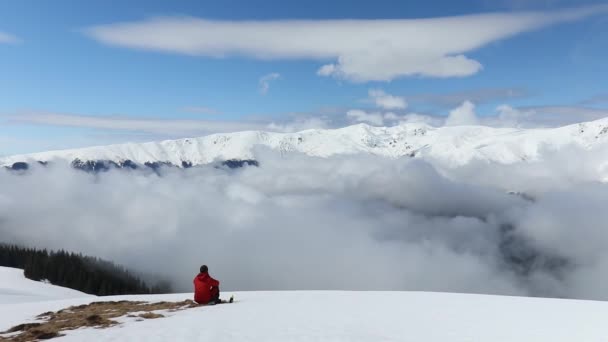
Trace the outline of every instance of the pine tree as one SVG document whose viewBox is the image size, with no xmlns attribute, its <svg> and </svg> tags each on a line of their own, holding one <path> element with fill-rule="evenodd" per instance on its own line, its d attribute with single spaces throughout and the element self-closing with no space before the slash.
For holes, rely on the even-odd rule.
<svg viewBox="0 0 608 342">
<path fill-rule="evenodd" d="M 122 266 L 101 259 L 68 252 L 63 250 L 55 251 L 40 250 L 10 245 L 0 244 L 0 266 L 22 268 L 26 277 L 33 280 L 47 279 L 53 284 L 72 288 L 87 293 L 98 295 L 165 293 L 170 292 L 170 288 L 167 283 L 160 283 L 150 287 L 138 277 Z"/>
</svg>

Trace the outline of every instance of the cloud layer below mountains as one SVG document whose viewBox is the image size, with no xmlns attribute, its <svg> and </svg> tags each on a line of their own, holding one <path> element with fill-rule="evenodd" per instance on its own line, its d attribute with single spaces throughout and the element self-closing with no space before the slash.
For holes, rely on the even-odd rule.
<svg viewBox="0 0 608 342">
<path fill-rule="evenodd" d="M 280 156 L 265 150 L 256 151 L 260 166 L 231 170 L 206 166 L 187 169 L 163 169 L 160 176 L 150 170 L 116 170 L 95 175 L 57 165 L 35 167 L 23 174 L 0 170 L 0 232 L 3 241 L 56 249 L 62 248 L 110 259 L 141 272 L 159 274 L 171 280 L 177 291 L 191 291 L 191 280 L 201 263 L 207 263 L 225 290 L 345 289 L 358 290 L 419 290 L 608 299 L 608 291 L 604 286 L 608 272 L 608 231 L 604 228 L 608 218 L 604 205 L 608 200 L 608 184 L 598 182 L 602 158 L 608 151 L 584 151 L 566 148 L 560 152 L 548 153 L 542 162 L 501 165 L 474 162 L 458 169 L 448 169 L 415 159 L 392 160 L 368 156 L 335 157 L 326 159 L 291 154 Z"/>
</svg>

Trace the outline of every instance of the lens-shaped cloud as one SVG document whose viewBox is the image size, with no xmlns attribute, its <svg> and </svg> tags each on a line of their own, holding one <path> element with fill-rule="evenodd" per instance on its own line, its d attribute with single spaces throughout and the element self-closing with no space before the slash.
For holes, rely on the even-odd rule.
<svg viewBox="0 0 608 342">
<path fill-rule="evenodd" d="M 91 27 L 84 30 L 88 36 L 102 43 L 130 48 L 161 51 L 184 54 L 216 57 L 243 56 L 260 59 L 307 59 L 320 61 L 335 60 L 331 63 L 319 66 L 318 75 L 342 78 L 357 82 L 372 81 L 388 81 L 396 78 L 419 75 L 433 77 L 460 77 L 475 74 L 483 68 L 480 62 L 469 58 L 465 54 L 493 42 L 550 25 L 582 19 L 591 15 L 608 12 L 606 4 L 558 11 L 541 12 L 497 13 L 438 18 L 391 20 L 284 20 L 262 21 L 226 21 L 208 20 L 190 17 L 164 17 L 135 22 L 116 23 Z"/>
</svg>

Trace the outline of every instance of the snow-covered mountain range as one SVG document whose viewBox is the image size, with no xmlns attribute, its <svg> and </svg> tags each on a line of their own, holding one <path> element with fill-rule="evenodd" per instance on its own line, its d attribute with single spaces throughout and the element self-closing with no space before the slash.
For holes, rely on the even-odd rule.
<svg viewBox="0 0 608 342">
<path fill-rule="evenodd" d="M 204 137 L 143 143 L 132 143 L 10 156 L 0 159 L 0 165 L 10 167 L 16 163 L 45 162 L 60 160 L 79 163 L 109 161 L 121 166 L 169 164 L 184 167 L 228 160 L 255 160 L 255 147 L 261 145 L 281 153 L 298 152 L 313 156 L 328 157 L 333 155 L 365 153 L 393 158 L 414 157 L 433 159 L 452 166 L 462 165 L 474 159 L 503 163 L 511 163 L 542 158 L 542 151 L 559 149 L 567 145 L 574 145 L 586 149 L 591 149 L 608 143 L 608 117 L 600 120 L 556 128 L 536 129 L 498 128 L 475 126 L 432 127 L 418 122 L 391 127 L 375 127 L 363 124 L 336 129 L 317 129 L 291 133 L 280 133 L 253 131 L 209 135 Z"/>
</svg>

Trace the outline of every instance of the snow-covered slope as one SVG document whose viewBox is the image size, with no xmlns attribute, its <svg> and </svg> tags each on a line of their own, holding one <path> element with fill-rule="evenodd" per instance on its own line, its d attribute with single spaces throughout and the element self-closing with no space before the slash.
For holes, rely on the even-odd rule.
<svg viewBox="0 0 608 342">
<path fill-rule="evenodd" d="M 91 297 L 90 295 L 74 290 L 45 283 L 30 280 L 24 277 L 23 270 L 19 269 L 4 267 L 0 267 L 0 305 L 4 304 L 34 302 L 72 298 Z"/>
<path fill-rule="evenodd" d="M 269 342 L 300 341 L 359 341 L 363 342 L 394 341 L 430 342 L 437 341 L 502 341 L 567 342 L 604 341 L 608 335 L 608 325 L 604 322 L 608 314 L 608 303 L 602 302 L 439 293 L 411 292 L 246 292 L 236 293 L 237 302 L 233 304 L 201 307 L 175 312 L 161 312 L 168 317 L 137 322 L 126 318 L 120 326 L 104 329 L 84 328 L 69 332 L 57 341 L 210 341 L 221 342 L 236 341 Z M 88 303 L 91 299 L 0 305 L 0 331 L 30 320 L 37 314 L 70 306 Z M 109 300 L 179 301 L 190 298 L 190 294 L 155 296 L 126 296 L 103 298 Z"/>
<path fill-rule="evenodd" d="M 121 325 L 106 329 L 84 328 L 68 332 L 59 341 L 243 341 L 261 342 L 306 341 L 430 341 L 552 341 L 603 341 L 608 335 L 608 326 L 604 323 L 608 314 L 608 302 L 461 294 L 418 292 L 287 291 L 283 292 L 235 292 L 237 303 L 215 306 L 207 306 L 173 312 L 161 311 L 165 318 L 140 321 L 123 317 Z M 21 270 L 0 267 L 0 332 L 21 323 L 34 322 L 37 315 L 95 301 L 140 300 L 154 302 L 191 300 L 192 294 L 93 297 L 71 290 L 25 279 Z M 232 294 L 227 293 L 222 296 L 226 298 Z"/>
<path fill-rule="evenodd" d="M 195 165 L 210 163 L 217 160 L 254 159 L 254 146 L 262 145 L 282 153 L 299 152 L 314 156 L 327 157 L 338 154 L 348 154 L 365 153 L 395 158 L 406 156 L 430 158 L 455 166 L 464 164 L 473 159 L 477 159 L 505 163 L 538 159 L 544 149 L 557 149 L 570 144 L 589 149 L 608 143 L 608 118 L 596 121 L 549 129 L 530 129 L 496 128 L 477 126 L 433 127 L 423 124 L 407 124 L 391 127 L 374 127 L 363 124 L 332 130 L 310 130 L 294 133 L 276 133 L 252 131 L 211 135 L 203 137 L 137 144 L 133 143 L 11 156 L 0 160 L 0 165 L 9 166 L 16 162 L 49 161 L 56 159 L 89 161 L 110 160 L 117 163 L 128 161 L 143 165 L 147 162 L 166 162 L 180 166 L 183 161 Z"/>
</svg>

